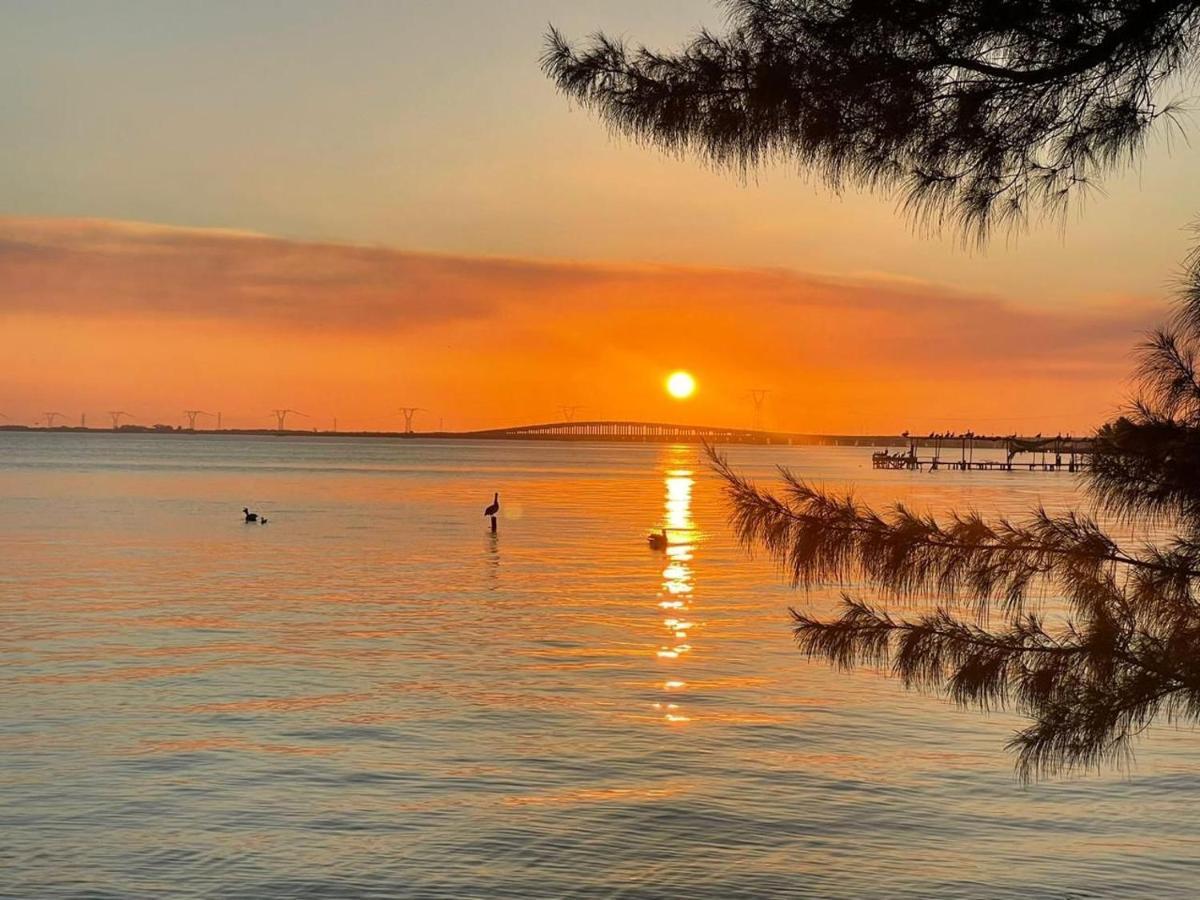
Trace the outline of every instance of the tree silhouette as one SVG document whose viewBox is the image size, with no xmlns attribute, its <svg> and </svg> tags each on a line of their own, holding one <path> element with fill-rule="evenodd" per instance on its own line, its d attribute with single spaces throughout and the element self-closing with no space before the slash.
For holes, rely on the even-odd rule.
<svg viewBox="0 0 1200 900">
<path fill-rule="evenodd" d="M 726 482 L 734 530 L 745 546 L 763 549 L 783 566 L 794 586 L 858 582 L 876 586 L 884 597 L 903 601 L 936 600 L 940 606 L 913 619 L 898 618 L 884 608 L 843 592 L 840 618 L 826 622 L 793 608 L 794 634 L 802 651 L 846 669 L 861 665 L 886 667 L 908 687 L 942 691 L 960 705 L 1013 709 L 1035 720 L 1011 740 L 1024 779 L 1128 759 L 1131 738 L 1157 717 L 1195 722 L 1200 714 L 1200 466 L 1200 254 L 1190 261 L 1179 308 L 1168 326 L 1152 334 L 1138 350 L 1137 395 L 1128 414 L 1098 430 L 1093 466 L 1083 474 L 1084 484 L 1097 508 L 1131 531 L 1176 531 L 1151 544 L 1121 543 L 1090 517 L 1075 512 L 1053 515 L 1040 508 L 1024 520 L 988 522 L 977 514 L 952 514 L 944 522 L 897 505 L 881 513 L 810 484 L 785 469 L 782 494 L 761 490 L 731 469 L 725 459 L 710 451 L 714 466 Z M 1066 607 L 1047 613 L 1048 597 Z"/>
<path fill-rule="evenodd" d="M 1157 97 L 1166 80 L 1192 62 L 1200 31 L 1200 3 L 1161 0 L 725 0 L 729 26 L 723 34 L 702 31 L 676 52 L 664 53 L 598 34 L 579 48 L 551 28 L 542 67 L 563 92 L 598 113 L 614 130 L 674 152 L 696 152 L 712 163 L 744 171 L 772 161 L 793 161 L 819 174 L 833 187 L 862 186 L 900 194 L 909 210 L 934 228 L 948 222 L 982 239 L 995 223 L 1024 224 L 1032 210 L 1063 211 L 1074 192 L 1138 152 L 1151 125 L 1177 108 Z"/>
<path fill-rule="evenodd" d="M 919 220 L 932 227 L 949 224 L 983 241 L 995 225 L 1024 225 L 1032 213 L 1060 213 L 1077 191 L 1136 155 L 1153 123 L 1175 110 L 1159 97 L 1167 80 L 1194 65 L 1200 29 L 1200 1 L 1148 0 L 726 0 L 729 28 L 721 35 L 703 31 L 673 54 L 632 47 L 599 33 L 578 48 L 551 29 L 542 66 L 562 91 L 594 111 L 615 130 L 672 152 L 691 153 L 743 173 L 771 161 L 794 161 L 836 187 L 859 186 L 896 194 Z M 1200 333 L 1200 255 L 1188 261 L 1176 315 L 1139 348 L 1135 399 L 1126 415 L 1100 429 L 1084 484 L 1097 509 L 1125 530 L 1162 535 L 1155 543 L 1116 540 L 1088 514 L 1036 511 L 1020 522 L 956 513 L 941 521 L 897 505 L 881 513 L 783 471 L 782 492 L 761 490 L 709 451 L 731 499 L 731 521 L 741 542 L 774 556 L 797 586 L 864 584 L 878 589 L 880 600 L 933 602 L 933 609 L 908 620 L 846 592 L 840 617 L 827 622 L 793 609 L 795 637 L 802 651 L 841 667 L 886 666 L 909 687 L 945 692 L 959 704 L 1016 710 L 1034 720 L 1011 740 L 1025 779 L 1127 758 L 1133 736 L 1158 717 L 1195 722 L 1200 716 Z"/>
</svg>

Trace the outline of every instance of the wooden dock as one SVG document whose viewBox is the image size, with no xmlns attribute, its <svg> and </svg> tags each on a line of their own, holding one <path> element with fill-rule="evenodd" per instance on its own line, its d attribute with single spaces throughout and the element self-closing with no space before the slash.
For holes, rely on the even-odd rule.
<svg viewBox="0 0 1200 900">
<path fill-rule="evenodd" d="M 1005 459 L 974 459 L 978 440 L 971 434 L 956 435 L 948 434 L 922 438 L 910 437 L 907 451 L 882 450 L 872 454 L 872 465 L 874 469 L 895 470 L 1021 471 L 1061 472 L 1076 473 L 1087 467 L 1092 451 L 1092 442 L 1088 439 L 1058 436 L 1051 438 L 1005 438 L 1003 444 Z M 920 456 L 918 446 L 932 446 L 932 455 Z M 987 439 L 985 446 L 992 449 L 996 446 L 995 439 Z"/>
</svg>

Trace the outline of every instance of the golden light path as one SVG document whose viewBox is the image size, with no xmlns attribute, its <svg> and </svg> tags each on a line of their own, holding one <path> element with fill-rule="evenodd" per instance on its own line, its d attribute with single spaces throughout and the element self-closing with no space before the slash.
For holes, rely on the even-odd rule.
<svg viewBox="0 0 1200 900">
<path fill-rule="evenodd" d="M 668 466 L 665 479 L 665 522 L 669 538 L 659 604 L 664 614 L 663 625 L 668 633 L 670 642 L 660 646 L 656 655 L 664 662 L 678 660 L 693 649 L 687 642 L 688 632 L 696 627 L 688 617 L 693 589 L 693 576 L 690 564 L 693 558 L 695 530 L 691 515 L 691 502 L 694 479 L 690 470 L 680 467 L 678 458 L 687 452 L 684 448 L 671 447 L 669 452 Z M 655 703 L 655 708 L 663 712 L 665 721 L 672 724 L 687 722 L 689 718 L 674 697 L 686 687 L 686 682 L 677 676 L 663 681 L 663 689 L 672 696 L 672 700 Z"/>
</svg>

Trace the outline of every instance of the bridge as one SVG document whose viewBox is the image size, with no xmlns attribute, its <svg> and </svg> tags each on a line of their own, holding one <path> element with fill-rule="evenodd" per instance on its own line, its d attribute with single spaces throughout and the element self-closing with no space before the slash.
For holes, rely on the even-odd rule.
<svg viewBox="0 0 1200 900">
<path fill-rule="evenodd" d="M 809 445 L 905 448 L 907 453 L 878 453 L 873 460 L 875 468 L 911 468 L 951 466 L 950 450 L 961 457 L 962 468 L 1023 468 L 1029 463 L 1014 463 L 1014 457 L 1022 454 L 1041 455 L 1043 461 L 1035 465 L 1055 469 L 1069 466 L 1073 472 L 1082 458 L 1092 452 L 1091 440 L 1063 436 L 1022 438 L 1013 435 L 933 434 L 926 436 L 894 435 L 840 435 L 773 432 L 740 428 L 631 421 L 564 421 L 464 432 L 403 435 L 407 437 L 445 437 L 457 439 L 500 440 L 594 441 L 616 442 Z M 967 464 L 975 449 L 1005 450 L 1007 459 L 1004 463 L 977 461 Z M 933 448 L 932 458 L 917 457 L 918 447 Z M 1047 454 L 1051 454 L 1056 462 L 1047 463 Z"/>
<path fill-rule="evenodd" d="M 799 441 L 802 436 L 745 429 L 631 421 L 572 421 L 546 423 L 458 433 L 454 437 L 474 439 L 637 442 L 786 444 Z"/>
</svg>

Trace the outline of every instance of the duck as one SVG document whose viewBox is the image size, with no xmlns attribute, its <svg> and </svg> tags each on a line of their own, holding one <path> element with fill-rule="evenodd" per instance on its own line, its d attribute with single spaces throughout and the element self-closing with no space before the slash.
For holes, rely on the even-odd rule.
<svg viewBox="0 0 1200 900">
<path fill-rule="evenodd" d="M 268 523 L 268 521 L 267 517 L 263 516 L 264 517 L 261 517 L 259 521 L 261 525 L 264 525 Z"/>
<path fill-rule="evenodd" d="M 649 547 L 654 550 L 665 550 L 669 543 L 666 530 L 667 529 L 663 528 L 658 532 L 653 532 L 649 534 L 647 539 Z"/>
<path fill-rule="evenodd" d="M 245 522 L 250 523 L 257 522 L 259 518 L 258 514 L 250 512 L 247 508 L 243 508 L 243 512 L 245 516 Z"/>
<path fill-rule="evenodd" d="M 491 517 L 496 515 L 500 508 L 500 503 L 498 497 L 498 492 L 495 492 L 493 503 L 485 509 L 483 515 L 486 517 Z"/>
</svg>

